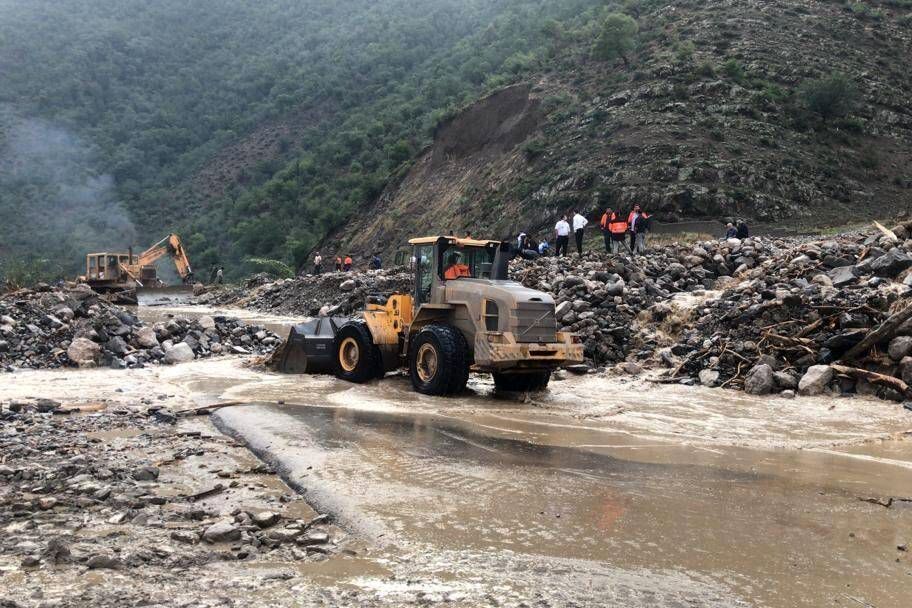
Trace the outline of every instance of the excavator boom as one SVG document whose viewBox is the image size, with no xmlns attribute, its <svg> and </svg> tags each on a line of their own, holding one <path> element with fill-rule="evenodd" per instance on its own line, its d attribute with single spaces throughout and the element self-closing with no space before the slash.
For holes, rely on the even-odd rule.
<svg viewBox="0 0 912 608">
<path fill-rule="evenodd" d="M 136 265 L 140 268 L 151 265 L 166 255 L 170 255 L 180 276 L 185 283 L 189 282 L 192 278 L 192 271 L 190 263 L 182 244 L 180 237 L 176 234 L 172 233 L 140 254 Z"/>
</svg>

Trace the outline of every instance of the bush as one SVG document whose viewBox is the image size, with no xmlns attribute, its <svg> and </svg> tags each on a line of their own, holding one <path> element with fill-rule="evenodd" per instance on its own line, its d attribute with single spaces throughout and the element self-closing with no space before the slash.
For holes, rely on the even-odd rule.
<svg viewBox="0 0 912 608">
<path fill-rule="evenodd" d="M 799 90 L 799 96 L 806 108 L 811 112 L 819 116 L 825 122 L 833 118 L 845 116 L 851 113 L 857 97 L 857 90 L 849 78 L 841 74 L 833 74 L 823 78 L 805 83 Z"/>
<path fill-rule="evenodd" d="M 638 29 L 636 21 L 630 16 L 620 13 L 610 13 L 600 26 L 598 35 L 593 45 L 592 54 L 595 59 L 606 61 L 614 60 L 620 58 L 624 61 L 625 67 L 629 66 L 628 54 L 635 48 Z"/>
<path fill-rule="evenodd" d="M 722 67 L 723 73 L 736 82 L 740 83 L 744 80 L 746 73 L 742 64 L 733 58 L 725 62 Z"/>
<path fill-rule="evenodd" d="M 545 142 L 541 139 L 533 139 L 526 143 L 522 148 L 523 153 L 527 161 L 531 161 L 543 154 L 546 149 Z"/>
</svg>

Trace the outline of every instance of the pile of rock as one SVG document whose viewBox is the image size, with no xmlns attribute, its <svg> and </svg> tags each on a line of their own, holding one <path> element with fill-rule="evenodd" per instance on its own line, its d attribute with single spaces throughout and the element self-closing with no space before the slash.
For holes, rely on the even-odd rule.
<svg viewBox="0 0 912 608">
<path fill-rule="evenodd" d="M 896 236 L 855 234 L 802 243 L 782 250 L 732 281 L 724 282 L 722 294 L 698 307 L 693 325 L 684 331 L 666 359 L 680 358 L 674 373 L 711 385 L 722 385 L 761 395 L 773 392 L 815 394 L 825 391 L 868 393 L 895 399 L 909 398 L 900 384 L 890 382 L 889 378 L 912 383 L 912 323 L 895 316 L 912 306 L 912 240 L 908 239 L 912 226 L 901 225 L 892 230 Z M 861 342 L 891 319 L 895 326 L 869 345 Z"/>
<path fill-rule="evenodd" d="M 0 296 L 0 368 L 9 371 L 18 368 L 53 368 L 71 366 L 89 367 L 106 366 L 114 368 L 139 367 L 155 363 L 177 363 L 221 353 L 265 353 L 271 351 L 280 341 L 279 337 L 259 326 L 248 326 L 235 319 L 223 317 L 193 319 L 177 318 L 150 327 L 142 323 L 135 315 L 123 308 L 106 302 L 87 286 L 54 289 L 42 284 L 34 289 L 20 290 Z"/>
<path fill-rule="evenodd" d="M 332 272 L 319 275 L 309 275 L 263 283 L 260 279 L 253 281 L 253 288 L 228 287 L 211 291 L 196 298 L 196 303 L 210 305 L 234 305 L 265 312 L 303 316 L 330 315 L 335 316 L 348 315 L 363 309 L 367 297 L 371 295 L 388 296 L 395 292 L 409 292 L 412 288 L 412 275 L 406 267 L 392 268 L 359 273 L 349 272 Z"/>
<path fill-rule="evenodd" d="M 651 332 L 638 321 L 639 314 L 658 303 L 668 301 L 674 294 L 700 292 L 712 288 L 718 279 L 750 270 L 785 247 L 784 242 L 765 239 L 732 240 L 726 241 L 711 241 L 690 245 L 670 245 L 653 249 L 645 256 L 609 256 L 603 253 L 589 252 L 582 257 L 546 257 L 530 261 L 516 260 L 511 266 L 511 277 L 529 287 L 550 293 L 555 298 L 557 318 L 562 330 L 577 333 L 583 338 L 586 357 L 596 364 L 623 361 L 633 348 L 648 354 L 657 346 Z"/>
</svg>

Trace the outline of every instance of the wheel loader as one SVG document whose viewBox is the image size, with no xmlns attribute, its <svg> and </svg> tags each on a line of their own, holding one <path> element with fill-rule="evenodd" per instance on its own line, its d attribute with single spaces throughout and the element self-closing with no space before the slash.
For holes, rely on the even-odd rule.
<svg viewBox="0 0 912 608">
<path fill-rule="evenodd" d="M 386 372 L 406 367 L 415 391 L 431 395 L 451 395 L 464 390 L 470 371 L 491 373 L 498 390 L 528 391 L 545 389 L 556 367 L 583 362 L 583 347 L 577 336 L 557 331 L 554 298 L 508 279 L 508 262 L 517 254 L 532 256 L 532 252 L 516 252 L 509 242 L 433 236 L 409 240 L 414 281 L 411 293 L 397 293 L 385 299 L 369 296 L 363 318 L 321 317 L 294 327 L 284 346 L 277 352 L 274 361 L 279 370 L 294 373 L 332 373 L 341 379 L 359 383 L 382 377 Z"/>
</svg>

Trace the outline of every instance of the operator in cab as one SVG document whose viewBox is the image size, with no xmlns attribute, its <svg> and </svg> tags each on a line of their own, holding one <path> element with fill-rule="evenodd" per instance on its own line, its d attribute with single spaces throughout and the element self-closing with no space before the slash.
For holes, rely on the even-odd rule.
<svg viewBox="0 0 912 608">
<path fill-rule="evenodd" d="M 444 280 L 450 280 L 457 279 L 461 277 L 471 277 L 471 273 L 468 265 L 462 263 L 462 254 L 457 251 L 447 254 L 447 263 L 444 275 Z"/>
</svg>

